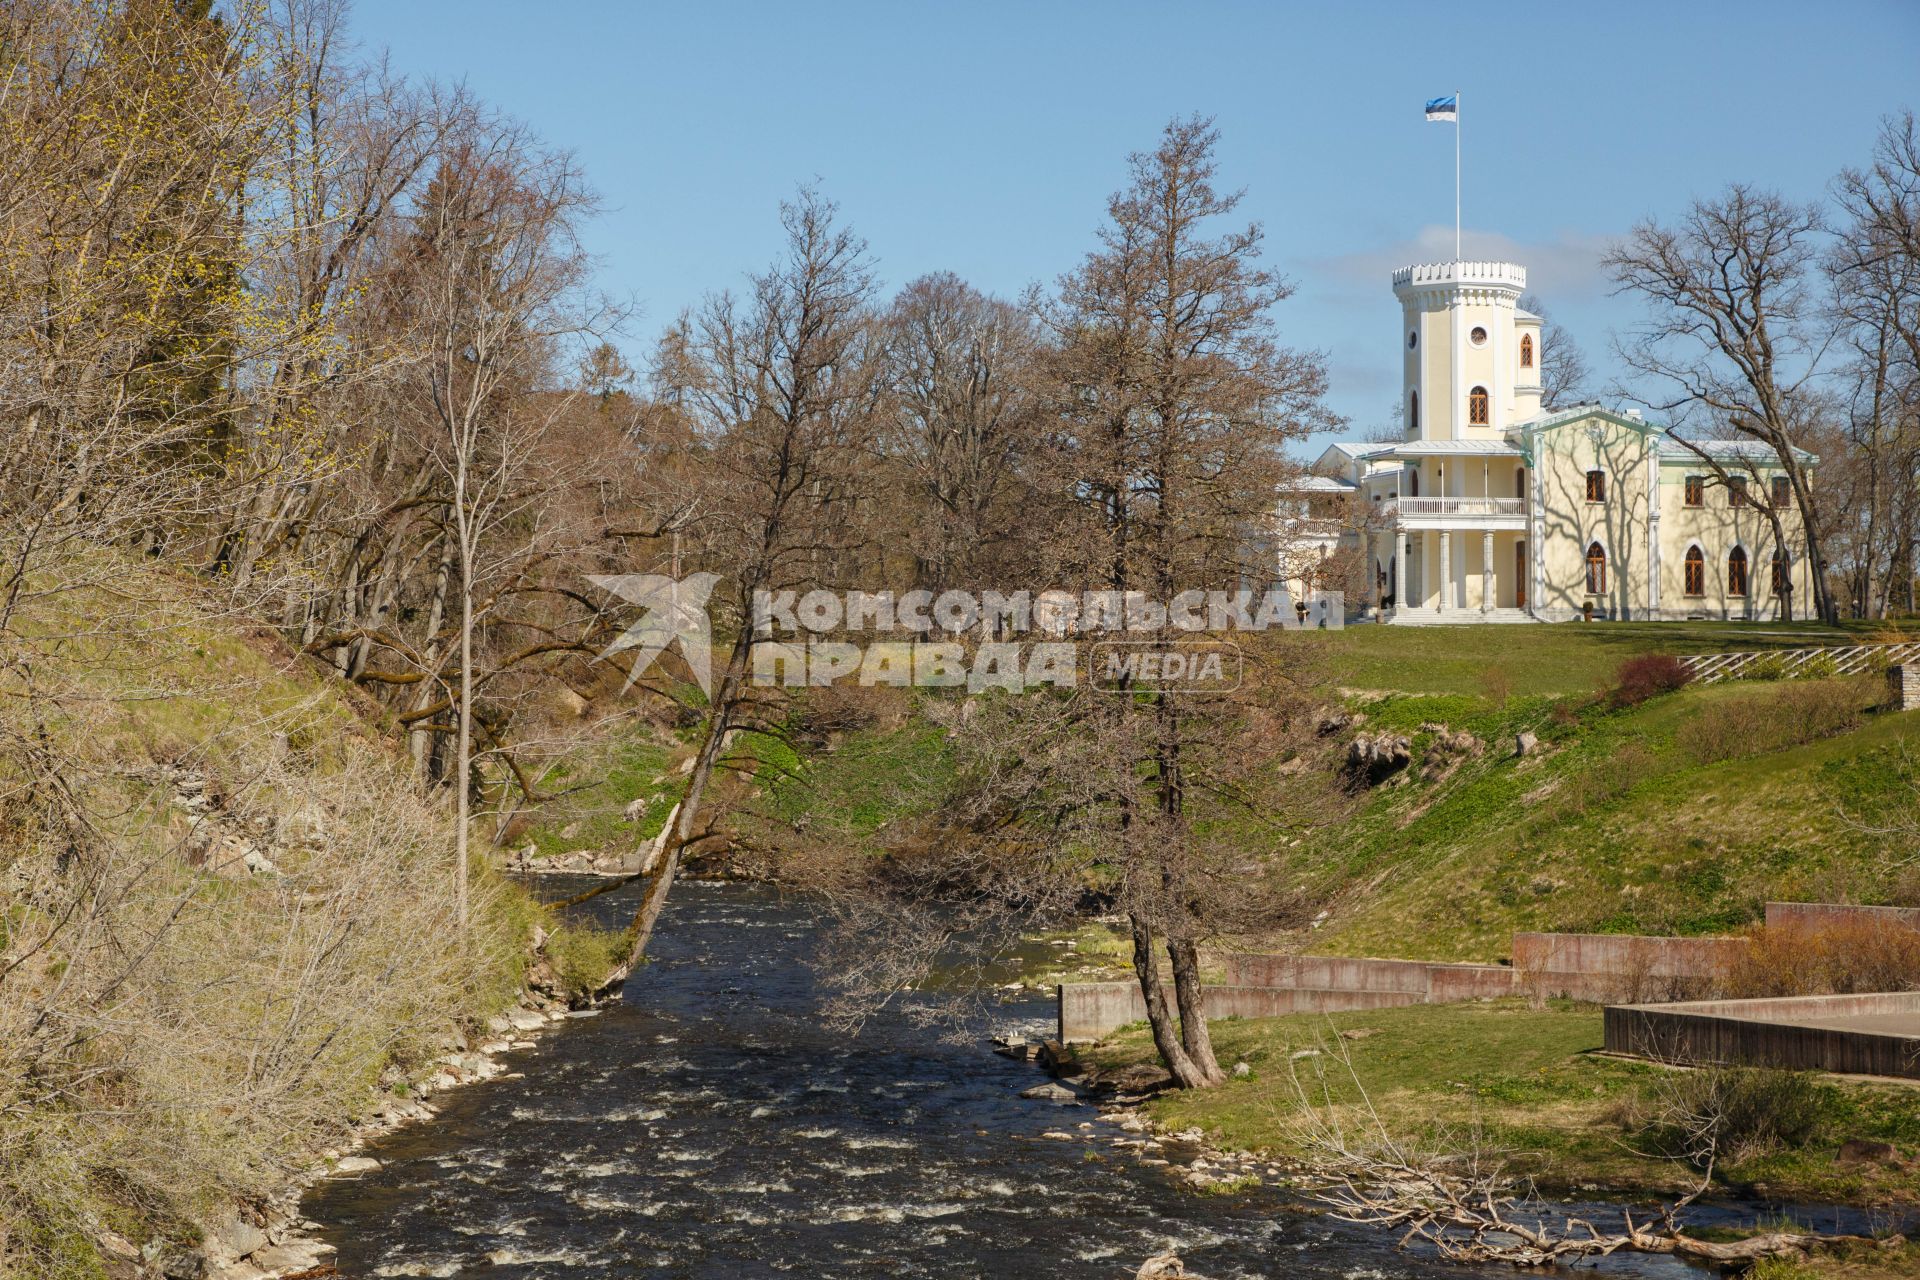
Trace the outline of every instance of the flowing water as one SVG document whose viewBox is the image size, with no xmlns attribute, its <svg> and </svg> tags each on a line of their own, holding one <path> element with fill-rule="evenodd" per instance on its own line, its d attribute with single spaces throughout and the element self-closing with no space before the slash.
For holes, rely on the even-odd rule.
<svg viewBox="0 0 1920 1280">
<path fill-rule="evenodd" d="M 809 909 L 760 886 L 680 884 L 653 940 L 652 961 L 628 985 L 624 999 L 598 1015 L 565 1023 L 504 1060 L 513 1074 L 454 1091 L 438 1120 L 390 1135 L 368 1151 L 385 1163 L 377 1173 L 321 1183 L 305 1206 L 337 1249 L 344 1276 L 629 1277 L 1131 1277 L 1143 1258 L 1171 1245 L 1196 1273 L 1210 1277 L 1513 1277 L 1515 1271 L 1461 1269 L 1397 1250 L 1391 1238 L 1305 1212 L 1276 1190 L 1208 1196 L 1112 1147 L 1091 1109 L 1018 1099 L 1041 1075 L 973 1044 L 946 1043 L 896 1017 L 880 1016 L 854 1037 L 821 1025 L 817 987 L 804 962 L 815 925 Z M 1049 1029 L 1050 1002 L 1027 998 L 1000 1007 L 993 1026 L 1039 1034 Z M 1611 1274 L 1700 1277 L 1665 1259 L 1609 1264 Z M 1094 1138 L 1042 1139 L 1084 1122 L 1095 1122 Z M 611 919 L 627 906 L 610 893 L 595 903 Z"/>
</svg>

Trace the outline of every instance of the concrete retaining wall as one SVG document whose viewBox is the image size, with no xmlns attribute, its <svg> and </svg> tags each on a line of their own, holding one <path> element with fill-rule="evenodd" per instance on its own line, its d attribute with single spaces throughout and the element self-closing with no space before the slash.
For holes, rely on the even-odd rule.
<svg viewBox="0 0 1920 1280">
<path fill-rule="evenodd" d="M 1811 1021 L 1837 1023 L 1849 1018 L 1907 1017 L 1920 1025 L 1920 993 L 1880 993 L 1872 994 L 1690 1002 L 1681 1004 L 1612 1006 L 1604 1011 L 1604 1044 L 1609 1051 L 1686 1064 L 1734 1064 L 1920 1079 L 1920 1036 L 1891 1033 L 1884 1029 L 1850 1029 L 1842 1025 L 1805 1025 Z"/>
<path fill-rule="evenodd" d="M 1435 1002 L 1510 995 L 1516 990 L 1514 971 L 1506 966 L 1438 963 L 1390 959 L 1242 954 L 1226 958 L 1228 983 L 1250 987 L 1313 988 L 1336 991 L 1402 992 Z"/>
<path fill-rule="evenodd" d="M 1231 1017 L 1262 1018 L 1309 1012 L 1333 1012 L 1403 1006 L 1421 1002 L 1417 995 L 1395 992 L 1337 991 L 1299 988 L 1276 988 L 1224 985 L 1207 987 L 1205 995 L 1208 1020 Z M 1064 1043 L 1081 1043 L 1096 1040 L 1122 1025 L 1146 1020 L 1146 1005 L 1136 982 L 1063 984 L 1057 988 L 1059 1039 Z"/>
<path fill-rule="evenodd" d="M 1743 938 L 1682 938 L 1628 935 L 1516 933 L 1513 945 L 1513 968 L 1520 972 L 1520 989 L 1548 995 L 1598 1001 L 1641 1000 L 1678 997 L 1706 991 L 1750 945 Z"/>
<path fill-rule="evenodd" d="M 1765 907 L 1765 922 L 1768 928 L 1816 929 L 1834 926 L 1877 925 L 1900 925 L 1920 929 L 1920 908 L 1909 908 L 1810 903 L 1768 902 Z"/>
</svg>

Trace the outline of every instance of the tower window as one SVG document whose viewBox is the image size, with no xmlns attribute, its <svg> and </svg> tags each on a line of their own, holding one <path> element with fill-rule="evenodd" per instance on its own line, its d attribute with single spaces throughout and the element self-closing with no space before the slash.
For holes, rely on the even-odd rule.
<svg viewBox="0 0 1920 1280">
<path fill-rule="evenodd" d="M 1469 395 L 1469 425 L 1487 426 L 1490 420 L 1488 391 L 1482 386 L 1475 386 Z"/>
<path fill-rule="evenodd" d="M 1590 503 L 1604 503 L 1606 499 L 1606 473 L 1602 470 L 1589 470 L 1586 474 L 1586 501 Z"/>
<path fill-rule="evenodd" d="M 1685 478 L 1684 497 L 1684 506 L 1692 508 L 1704 507 L 1705 477 L 1696 475 L 1690 475 Z"/>
<path fill-rule="evenodd" d="M 1688 596 L 1704 596 L 1705 569 L 1703 553 L 1697 545 L 1689 548 L 1685 556 L 1684 569 L 1684 593 Z"/>
<path fill-rule="evenodd" d="M 1727 567 L 1727 589 L 1730 596 L 1743 597 L 1747 594 L 1748 584 L 1748 562 L 1745 550 L 1736 546 L 1729 556 Z"/>
<path fill-rule="evenodd" d="M 1520 367 L 1529 369 L 1534 367 L 1534 345 L 1532 335 L 1522 335 L 1520 346 Z"/>
<path fill-rule="evenodd" d="M 1407 429 L 1409 433 L 1417 433 L 1419 426 L 1419 403 L 1417 389 L 1409 391 Z"/>
<path fill-rule="evenodd" d="M 1600 595 L 1606 593 L 1606 553 L 1597 541 L 1590 544 L 1586 552 L 1587 594 Z"/>
<path fill-rule="evenodd" d="M 1488 339 L 1488 332 L 1484 327 L 1476 326 L 1469 333 L 1470 342 L 1477 348 L 1485 345 Z"/>
<path fill-rule="evenodd" d="M 1409 350 L 1415 349 L 1417 346 L 1418 335 L 1417 331 L 1410 331 L 1408 336 L 1407 345 Z"/>
<path fill-rule="evenodd" d="M 1784 508 L 1790 505 L 1792 500 L 1791 484 L 1788 476 L 1778 475 L 1771 478 L 1770 504 L 1776 508 Z"/>
</svg>

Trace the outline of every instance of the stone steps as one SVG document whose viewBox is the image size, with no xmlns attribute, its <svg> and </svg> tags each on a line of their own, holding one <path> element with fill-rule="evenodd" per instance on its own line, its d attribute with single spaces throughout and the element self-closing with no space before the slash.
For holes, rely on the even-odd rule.
<svg viewBox="0 0 1920 1280">
<path fill-rule="evenodd" d="M 1433 608 L 1408 607 L 1391 610 L 1386 621 L 1394 625 L 1464 625 L 1532 623 L 1538 621 L 1523 609 L 1502 608 L 1484 612 L 1476 608 L 1438 610 Z"/>
</svg>

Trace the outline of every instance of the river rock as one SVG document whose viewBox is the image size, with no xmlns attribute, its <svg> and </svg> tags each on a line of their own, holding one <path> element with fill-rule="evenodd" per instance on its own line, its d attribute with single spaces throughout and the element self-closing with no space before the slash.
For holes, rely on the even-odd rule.
<svg viewBox="0 0 1920 1280">
<path fill-rule="evenodd" d="M 1064 1104 L 1078 1103 L 1083 1099 L 1080 1091 L 1062 1083 L 1050 1081 L 1022 1091 L 1019 1095 L 1022 1099 L 1047 1101 Z"/>
<path fill-rule="evenodd" d="M 348 1156 L 338 1161 L 333 1168 L 333 1173 L 341 1175 L 355 1175 L 376 1171 L 382 1167 L 379 1161 L 371 1157 L 359 1156 Z"/>
</svg>

